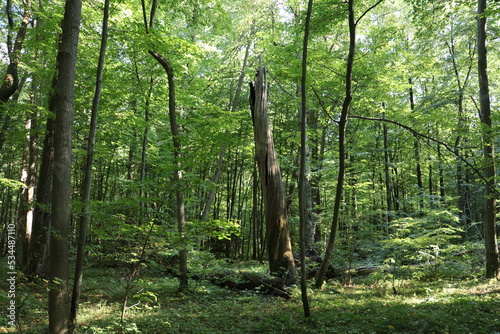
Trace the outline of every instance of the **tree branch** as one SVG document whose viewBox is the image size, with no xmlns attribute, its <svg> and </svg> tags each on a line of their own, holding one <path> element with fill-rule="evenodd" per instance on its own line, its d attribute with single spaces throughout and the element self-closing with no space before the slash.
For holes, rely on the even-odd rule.
<svg viewBox="0 0 500 334">
<path fill-rule="evenodd" d="M 379 0 L 379 1 L 366 10 L 356 21 L 355 24 L 357 25 L 362 18 L 369 12 L 377 6 L 383 1 L 385 0 Z"/>
<path fill-rule="evenodd" d="M 500 195 L 500 192 L 496 189 L 494 184 L 492 184 L 483 176 L 481 172 L 463 157 L 454 150 L 451 146 L 444 142 L 431 137 L 427 135 L 423 134 L 408 126 L 396 121 L 388 119 L 381 118 L 360 116 L 354 115 L 349 115 L 348 118 L 354 118 L 367 120 L 387 122 L 393 124 L 394 124 L 407 130 L 417 137 L 426 139 L 430 141 L 434 142 L 444 147 L 455 156 L 458 158 L 474 171 L 485 184 L 485 185 L 489 187 L 498 195 Z"/>
</svg>

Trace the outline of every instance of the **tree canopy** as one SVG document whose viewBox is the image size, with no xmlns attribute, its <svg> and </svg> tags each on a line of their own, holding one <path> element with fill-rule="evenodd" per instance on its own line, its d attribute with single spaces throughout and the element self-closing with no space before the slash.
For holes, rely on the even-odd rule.
<svg viewBox="0 0 500 334">
<path fill-rule="evenodd" d="M 222 0 L 110 1 L 100 99 L 93 107 L 101 43 L 104 0 L 83 2 L 76 70 L 74 114 L 71 143 L 71 161 L 64 161 L 71 172 L 67 229 L 70 254 L 76 251 L 81 212 L 86 216 L 86 261 L 116 262 L 124 266 L 143 261 L 150 253 L 170 259 L 187 254 L 187 266 L 170 274 L 187 276 L 193 254 L 211 254 L 219 258 L 267 261 L 270 236 L 266 220 L 265 181 L 256 164 L 249 84 L 261 67 L 266 69 L 269 123 L 284 190 L 284 206 L 292 250 L 299 250 L 301 234 L 310 240 L 302 245 L 327 256 L 324 267 L 352 267 L 356 265 L 414 265 L 486 246 L 487 276 L 500 278 L 495 200 L 498 195 L 495 146 L 500 139 L 498 106 L 500 66 L 498 17 L 500 6 L 492 1 L 478 13 L 482 0 L 396 0 L 390 1 L 318 0 L 311 2 L 307 42 L 303 43 L 308 1 L 288 0 Z M 55 231 L 50 207 L 58 193 L 51 186 L 61 160 L 53 156 L 53 132 L 61 131 L 52 98 L 58 86 L 58 42 L 63 34 L 64 1 L 7 0 L 0 18 L 0 63 L 2 82 L 0 89 L 0 254 L 9 255 L 9 226 L 15 224 L 17 267 L 29 277 L 46 276 L 49 261 L 50 231 Z M 92 176 L 87 199 L 83 196 L 92 109 L 99 109 L 90 168 Z M 332 228 L 336 234 L 334 247 L 327 247 Z M 489 91 L 486 105 L 484 73 Z M 137 272 L 130 270 L 131 281 Z"/>
</svg>

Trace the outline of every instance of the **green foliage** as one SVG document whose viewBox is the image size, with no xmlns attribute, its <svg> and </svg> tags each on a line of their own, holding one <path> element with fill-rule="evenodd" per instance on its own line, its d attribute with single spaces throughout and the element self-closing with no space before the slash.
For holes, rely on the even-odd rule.
<svg viewBox="0 0 500 334">
<path fill-rule="evenodd" d="M 25 184 L 16 180 L 9 179 L 5 178 L 0 178 L 0 186 L 2 187 L 14 189 L 17 189 L 25 187 Z"/>
<path fill-rule="evenodd" d="M 214 220 L 210 221 L 199 221 L 187 222 L 186 225 L 188 234 L 195 236 L 202 239 L 211 238 L 215 238 L 219 240 L 230 240 L 231 236 L 238 236 L 240 233 L 240 225 L 236 222 L 232 221 L 218 220 Z"/>
<path fill-rule="evenodd" d="M 89 268 L 84 291 L 85 300 L 80 307 L 80 315 L 76 330 L 83 333 L 102 333 L 117 332 L 121 329 L 127 333 L 225 333 L 232 331 L 267 333 L 293 332 L 298 333 L 330 333 L 334 332 L 351 333 L 400 333 L 459 332 L 490 333 L 495 332 L 499 306 L 497 282 L 475 279 L 458 281 L 454 278 L 431 281 L 419 281 L 398 276 L 396 284 L 398 295 L 393 294 L 391 278 L 373 275 L 363 278 L 353 279 L 350 285 L 343 285 L 335 281 L 328 282 L 323 289 L 309 291 L 315 297 L 312 301 L 314 307 L 311 320 L 303 319 L 298 287 L 294 289 L 294 297 L 288 301 L 273 297 L 266 297 L 251 291 L 233 291 L 217 287 L 202 281 L 196 283 L 189 294 L 176 294 L 177 281 L 171 278 L 157 277 L 145 277 L 137 282 L 131 304 L 142 303 L 128 310 L 125 323 L 119 322 L 119 313 L 124 281 L 117 279 L 120 273 L 115 269 L 101 269 Z M 38 312 L 43 312 L 46 294 L 42 286 L 22 281 L 18 286 L 20 290 L 30 289 L 35 298 L 30 306 L 33 311 L 23 315 L 22 330 L 33 334 L 42 333 L 46 330 L 46 325 Z M 252 264 L 246 263 L 240 266 L 253 271 Z M 5 326 L 5 320 L 1 319 L 0 326 Z"/>
<path fill-rule="evenodd" d="M 457 241 L 460 239 L 461 228 L 455 227 L 457 218 L 449 212 L 443 211 L 432 214 L 421 217 L 404 217 L 391 222 L 391 237 L 383 241 L 384 248 L 390 252 L 391 256 L 397 258 L 399 262 L 414 263 L 425 261 L 436 260 L 439 256 L 440 247 L 444 247 L 454 240 Z"/>
<path fill-rule="evenodd" d="M 253 81 L 256 67 L 264 64 L 268 68 L 270 111 L 274 140 L 291 208 L 289 220 L 293 243 L 298 245 L 297 178 L 299 84 L 305 7 L 303 1 L 171 0 L 158 3 L 155 24 L 146 34 L 141 3 L 125 1 L 113 6 L 95 150 L 88 239 L 88 264 L 100 268 L 85 274 L 84 313 L 79 330 L 85 333 L 158 333 L 195 331 L 216 333 L 224 331 L 318 333 L 343 332 L 405 333 L 419 328 L 421 332 L 492 332 L 496 330 L 479 319 L 498 320 L 495 288 L 473 280 L 480 275 L 484 254 L 480 229 L 484 199 L 482 182 L 474 173 L 482 154 L 481 128 L 478 121 L 475 47 L 475 3 L 470 0 L 442 1 L 428 0 L 384 1 L 359 22 L 351 114 L 397 121 L 427 137 L 419 137 L 399 126 L 372 120 L 349 119 L 347 135 L 348 174 L 333 262 L 334 266 L 378 265 L 382 269 L 354 288 L 332 282 L 323 290 L 314 292 L 318 313 L 310 323 L 300 320 L 296 300 L 286 304 L 249 291 L 240 293 L 219 289 L 203 281 L 194 283 L 193 294 L 175 296 L 176 281 L 162 276 L 176 274 L 178 249 L 189 248 L 189 272 L 203 279 L 207 268 L 223 271 L 231 264 L 248 271 L 248 264 L 237 262 L 257 254 L 266 240 L 259 180 L 254 180 L 253 132 L 248 103 L 248 81 Z M 319 194 L 313 206 L 321 234 L 317 246 L 321 251 L 328 236 L 338 170 L 337 124 L 345 87 L 345 60 L 349 43 L 345 0 L 316 0 L 313 8 L 307 84 L 311 173 L 308 177 Z M 37 3 L 21 56 L 20 75 L 28 79 L 18 97 L 0 108 L 0 126 L 6 142 L 0 153 L 0 200 L 2 224 L 16 222 L 22 183 L 15 181 L 26 164 L 22 154 L 28 133 L 38 141 L 41 151 L 53 75 L 63 1 Z M 80 192 L 86 155 L 88 126 L 101 33 L 101 4 L 95 1 L 84 3 L 80 42 L 73 144 L 73 217 L 81 212 Z M 147 52 L 155 49 L 167 58 L 175 71 L 177 117 L 181 131 L 183 184 L 172 183 L 173 151 L 168 113 L 169 96 L 165 72 Z M 124 324 L 116 320 L 126 272 L 138 263 L 151 223 L 154 229 L 146 245 L 146 255 L 129 304 L 141 303 L 132 309 Z M 44 293 L 37 291 L 26 299 L 27 332 L 38 332 L 34 324 L 42 320 Z M 175 195 L 180 188 L 184 194 L 187 218 L 185 234 L 178 232 Z M 489 52 L 491 97 L 498 96 L 499 52 Z M 489 50 L 498 50 L 498 22 L 489 19 Z M 198 220 L 212 191 L 214 195 L 207 221 Z M 377 1 L 356 3 L 356 17 Z M 498 14 L 500 5 L 489 1 L 488 19 Z M 468 162 L 469 166 L 431 139 L 439 140 Z M 29 133 L 23 125 L 33 109 L 33 128 Z M 18 24 L 21 3 L 14 1 L 14 21 Z M 23 281 L 21 286 L 35 290 L 48 284 L 42 280 L 33 287 Z M 0 20 L 0 31 L 7 32 L 6 14 Z M 253 263 L 251 270 L 266 271 L 265 265 Z M 463 199 L 469 211 L 456 204 Z M 475 283 L 484 287 L 482 292 L 473 289 Z M 243 85 L 236 100 L 241 75 Z M 220 167 L 219 180 L 212 181 Z M 467 312 L 478 318 L 465 319 Z M 219 166 L 219 152 L 225 151 Z M 500 121 L 495 113 L 493 126 Z"/>
</svg>

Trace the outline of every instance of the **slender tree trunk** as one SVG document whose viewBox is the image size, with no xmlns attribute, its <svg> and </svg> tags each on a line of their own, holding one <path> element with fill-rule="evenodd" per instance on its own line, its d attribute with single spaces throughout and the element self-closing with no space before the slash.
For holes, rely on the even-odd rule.
<svg viewBox="0 0 500 334">
<path fill-rule="evenodd" d="M 54 166 L 53 189 L 51 212 L 52 216 L 52 229 L 50 235 L 50 260 L 49 277 L 50 281 L 49 300 L 49 332 L 56 334 L 68 333 L 70 323 L 70 315 L 68 289 L 68 258 L 69 252 L 68 245 L 70 216 L 71 188 L 72 127 L 73 119 L 77 53 L 82 2 L 81 0 L 66 0 L 65 12 L 62 24 L 62 31 L 57 60 L 58 68 L 56 89 L 53 96 L 55 109 L 54 140 Z"/>
<path fill-rule="evenodd" d="M 301 142 L 300 151 L 299 191 L 300 239 L 300 255 L 301 269 L 300 273 L 301 281 L 301 292 L 304 315 L 307 319 L 311 314 L 307 292 L 306 253 L 306 246 L 311 247 L 314 240 L 314 229 L 311 218 L 312 212 L 312 205 L 311 190 L 310 184 L 306 185 L 306 173 L 309 169 L 307 165 L 309 163 L 307 143 L 307 119 L 306 115 L 307 107 L 307 91 L 306 87 L 307 81 L 307 67 L 308 45 L 310 29 L 310 24 L 313 0 L 309 0 L 307 8 L 304 31 L 302 58 L 301 92 L 300 125 Z M 313 228 L 307 227 L 309 221 Z M 311 203 L 308 209 L 307 202 Z M 308 236 L 307 229 L 310 235 Z"/>
<path fill-rule="evenodd" d="M 34 197 L 36 178 L 36 162 L 37 146 L 36 123 L 36 110 L 30 110 L 27 115 L 25 128 L 26 132 L 25 146 L 23 154 L 23 161 L 21 175 L 21 181 L 26 185 L 21 190 L 19 201 L 18 220 L 18 264 L 26 273 L 30 265 L 30 251 L 32 242 L 34 201 Z M 30 100 L 34 106 L 33 94 Z"/>
<path fill-rule="evenodd" d="M 352 72 L 353 68 L 356 43 L 356 24 L 354 16 L 354 0 L 348 0 L 348 20 L 350 41 L 349 46 L 349 50 L 346 67 L 345 91 L 345 95 L 339 123 L 339 137 L 338 141 L 339 159 L 339 166 L 333 216 L 330 234 L 325 254 L 316 278 L 315 287 L 320 289 L 323 284 L 327 268 L 328 268 L 338 228 L 345 174 L 346 164 L 345 135 L 348 115 L 352 98 Z"/>
<path fill-rule="evenodd" d="M 322 127 L 319 142 L 317 139 L 313 138 L 312 142 L 314 142 L 311 154 L 312 164 L 314 166 L 313 173 L 311 176 L 311 189 L 313 204 L 313 211 L 316 221 L 315 228 L 314 241 L 319 243 L 322 239 L 321 223 L 322 205 L 321 193 L 319 185 L 321 179 L 322 161 L 326 145 L 326 127 Z M 311 127 L 316 134 L 319 137 L 317 119 L 317 112 L 311 111 L 310 115 Z"/>
<path fill-rule="evenodd" d="M 420 147 L 418 139 L 415 135 L 413 141 L 414 154 L 416 166 L 416 170 L 417 182 L 419 198 L 419 203 L 421 214 L 424 207 L 424 198 L 422 174 L 421 162 L 420 151 Z M 409 91 L 410 107 L 411 113 L 415 112 L 415 107 L 412 78 L 407 79 L 410 86 Z"/>
<path fill-rule="evenodd" d="M 483 152 L 484 176 L 487 181 L 485 188 L 485 203 L 483 220 L 486 257 L 486 277 L 500 279 L 500 267 L 499 252 L 497 243 L 496 226 L 496 195 L 494 187 L 496 186 L 495 177 L 494 131 L 492 127 L 491 111 L 489 91 L 489 84 L 487 72 L 487 61 L 486 36 L 487 32 L 485 11 L 487 6 L 487 0 L 478 0 L 477 19 L 477 40 L 478 62 L 479 93 L 480 95 L 480 113 L 483 132 Z"/>
<path fill-rule="evenodd" d="M 390 212 L 394 210 L 393 202 L 393 198 L 392 183 L 390 172 L 390 162 L 389 151 L 388 136 L 388 132 L 387 125 L 383 123 L 383 134 L 384 156 L 384 170 L 385 182 L 386 198 L 387 212 L 388 210 L 387 216 L 390 217 Z M 385 118 L 385 114 L 384 112 L 383 118 Z"/>
<path fill-rule="evenodd" d="M 157 52 L 149 50 L 149 54 L 163 67 L 167 75 L 168 83 L 168 105 L 170 125 L 174 150 L 174 180 L 176 191 L 176 215 L 179 235 L 181 239 L 181 246 L 179 250 L 179 291 L 183 291 L 188 289 L 188 279 L 187 258 L 188 252 L 185 240 L 185 211 L 184 196 L 182 180 L 182 167 L 181 163 L 182 155 L 182 147 L 179 136 L 180 134 L 176 113 L 176 96 L 174 71 L 170 63 L 167 59 Z M 157 5 L 157 0 L 153 0 L 150 13 L 149 29 L 146 15 L 145 4 L 144 0 L 142 0 L 142 5 L 143 15 L 146 33 L 154 26 L 156 9 Z"/>
<path fill-rule="evenodd" d="M 71 305 L 71 312 L 73 324 L 76 324 L 79 300 L 83 275 L 83 268 L 85 253 L 85 248 L 89 210 L 90 195 L 91 191 L 93 162 L 94 158 L 94 147 L 97 129 L 98 112 L 102 88 L 103 76 L 107 42 L 108 32 L 108 28 L 109 8 L 110 0 L 105 0 L 102 27 L 102 34 L 100 51 L 97 69 L 95 90 L 92 105 L 90 124 L 84 180 L 83 183 L 83 193 L 82 197 L 83 207 L 80 216 L 80 220 L 78 245 Z"/>
<path fill-rule="evenodd" d="M 169 102 L 169 114 L 172 137 L 174 149 L 174 162 L 175 166 L 174 171 L 174 181 L 176 185 L 177 222 L 179 234 L 183 240 L 185 237 L 185 216 L 184 195 L 182 183 L 181 149 L 182 148 L 179 136 L 179 127 L 177 123 L 176 109 L 175 90 L 174 72 L 169 62 L 163 56 L 158 53 L 153 51 L 148 52 L 160 63 L 167 73 L 168 80 Z M 180 281 L 179 291 L 187 290 L 188 286 L 187 253 L 187 249 L 184 241 L 179 251 L 180 271 L 179 279 Z"/>
<path fill-rule="evenodd" d="M 439 189 L 439 202 L 440 206 L 445 204 L 445 199 L 446 195 L 445 188 L 444 174 L 443 163 L 443 158 L 440 145 L 438 145 L 437 148 L 438 158 L 439 164 L 438 169 Z"/>
<path fill-rule="evenodd" d="M 144 112 L 144 122 L 145 124 L 143 132 L 141 148 L 141 161 L 139 178 L 140 186 L 139 196 L 141 199 L 141 207 L 142 211 L 141 215 L 143 216 L 146 212 L 145 203 L 145 199 L 147 195 L 145 181 L 148 170 L 147 155 L 147 150 L 149 137 L 150 121 L 150 106 L 152 94 L 154 83 L 153 77 L 150 78 L 148 93 L 147 91 Z M 139 83 L 140 80 L 139 75 L 137 78 Z"/>
<path fill-rule="evenodd" d="M 49 209 L 52 201 L 52 188 L 53 172 L 54 150 L 54 140 L 53 136 L 54 132 L 54 120 L 50 115 L 46 122 L 46 126 L 41 157 L 41 163 L 36 191 L 36 202 L 34 212 L 33 220 L 30 257 L 31 257 L 27 276 L 33 276 L 39 275 L 44 277 L 47 272 L 48 268 L 48 252 L 50 243 L 51 214 Z"/>
<path fill-rule="evenodd" d="M 453 67 L 458 90 L 457 99 L 458 118 L 457 125 L 457 136 L 455 140 L 455 144 L 454 153 L 457 158 L 456 169 L 456 179 L 458 198 L 457 206 L 459 211 L 459 217 L 461 225 L 464 229 L 465 238 L 467 238 L 467 229 L 471 222 L 471 215 L 469 203 L 470 191 L 467 180 L 468 169 L 463 168 L 466 167 L 458 157 L 461 154 L 459 146 L 462 140 L 467 141 L 466 132 L 467 134 L 467 121 L 464 110 L 464 92 L 469 80 L 473 65 L 473 61 L 474 53 L 473 49 L 469 44 L 469 64 L 463 80 L 460 75 L 460 69 L 456 61 L 456 55 L 454 38 L 452 33 L 451 39 L 448 45 L 449 52 Z"/>
<path fill-rule="evenodd" d="M 305 177 L 303 181 L 302 191 L 299 186 L 299 191 L 302 195 L 298 196 L 304 196 L 305 214 L 304 230 L 305 246 L 305 250 L 313 249 L 315 240 L 315 231 L 316 223 L 313 211 L 313 203 L 311 177 L 310 162 L 309 139 L 307 134 L 308 130 L 308 119 L 307 121 L 309 111 L 306 110 L 306 124 L 304 125 L 305 129 L 305 168 L 304 173 Z M 287 214 L 291 211 L 294 186 L 293 181 L 288 193 L 287 208 Z M 299 117 L 299 132 L 302 132 L 302 102 L 301 102 L 298 113 Z M 300 184 L 300 166 L 297 172 L 292 173 L 298 178 Z M 301 84 L 299 87 L 300 94 L 302 94 L 303 87 Z M 300 148 L 299 153 L 299 167 L 301 157 Z"/>
<path fill-rule="evenodd" d="M 255 78 L 255 85 L 251 84 L 250 105 L 251 107 L 254 129 L 256 158 L 260 176 L 264 202 L 265 219 L 267 228 L 266 233 L 269 266 L 272 273 L 282 273 L 285 271 L 292 281 L 297 272 L 295 266 L 289 234 L 286 213 L 286 202 L 280 168 L 276 156 L 273 138 L 269 123 L 268 115 L 266 69 L 262 66 L 258 71 Z"/>
<path fill-rule="evenodd" d="M 355 21 L 354 0 L 348 0 L 347 6 L 348 16 L 349 38 L 349 50 L 346 65 L 345 88 L 345 95 L 342 107 L 339 123 L 338 147 L 339 153 L 339 166 L 333 216 L 330 234 L 325 254 L 316 278 L 315 285 L 316 288 L 321 288 L 324 282 L 326 272 L 330 261 L 337 232 L 341 206 L 346 166 L 346 149 L 345 145 L 346 133 L 346 127 L 352 99 L 352 76 L 354 61 L 354 57 L 356 49 L 356 27 L 359 21 L 371 10 L 384 0 L 380 0 L 370 7 Z"/>
</svg>

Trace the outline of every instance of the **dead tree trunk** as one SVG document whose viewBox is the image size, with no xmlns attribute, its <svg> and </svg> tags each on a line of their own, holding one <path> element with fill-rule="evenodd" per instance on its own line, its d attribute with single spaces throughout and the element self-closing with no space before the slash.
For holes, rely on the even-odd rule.
<svg viewBox="0 0 500 334">
<path fill-rule="evenodd" d="M 267 108 L 267 92 L 266 71 L 265 67 L 260 67 L 255 77 L 255 85 L 250 84 L 250 103 L 254 128 L 255 146 L 256 157 L 263 194 L 268 248 L 269 266 L 272 273 L 282 273 L 287 272 L 290 277 L 294 277 L 297 272 L 294 261 L 287 223 L 285 193 L 280 168 L 276 156 L 272 134 L 269 123 Z"/>
</svg>

